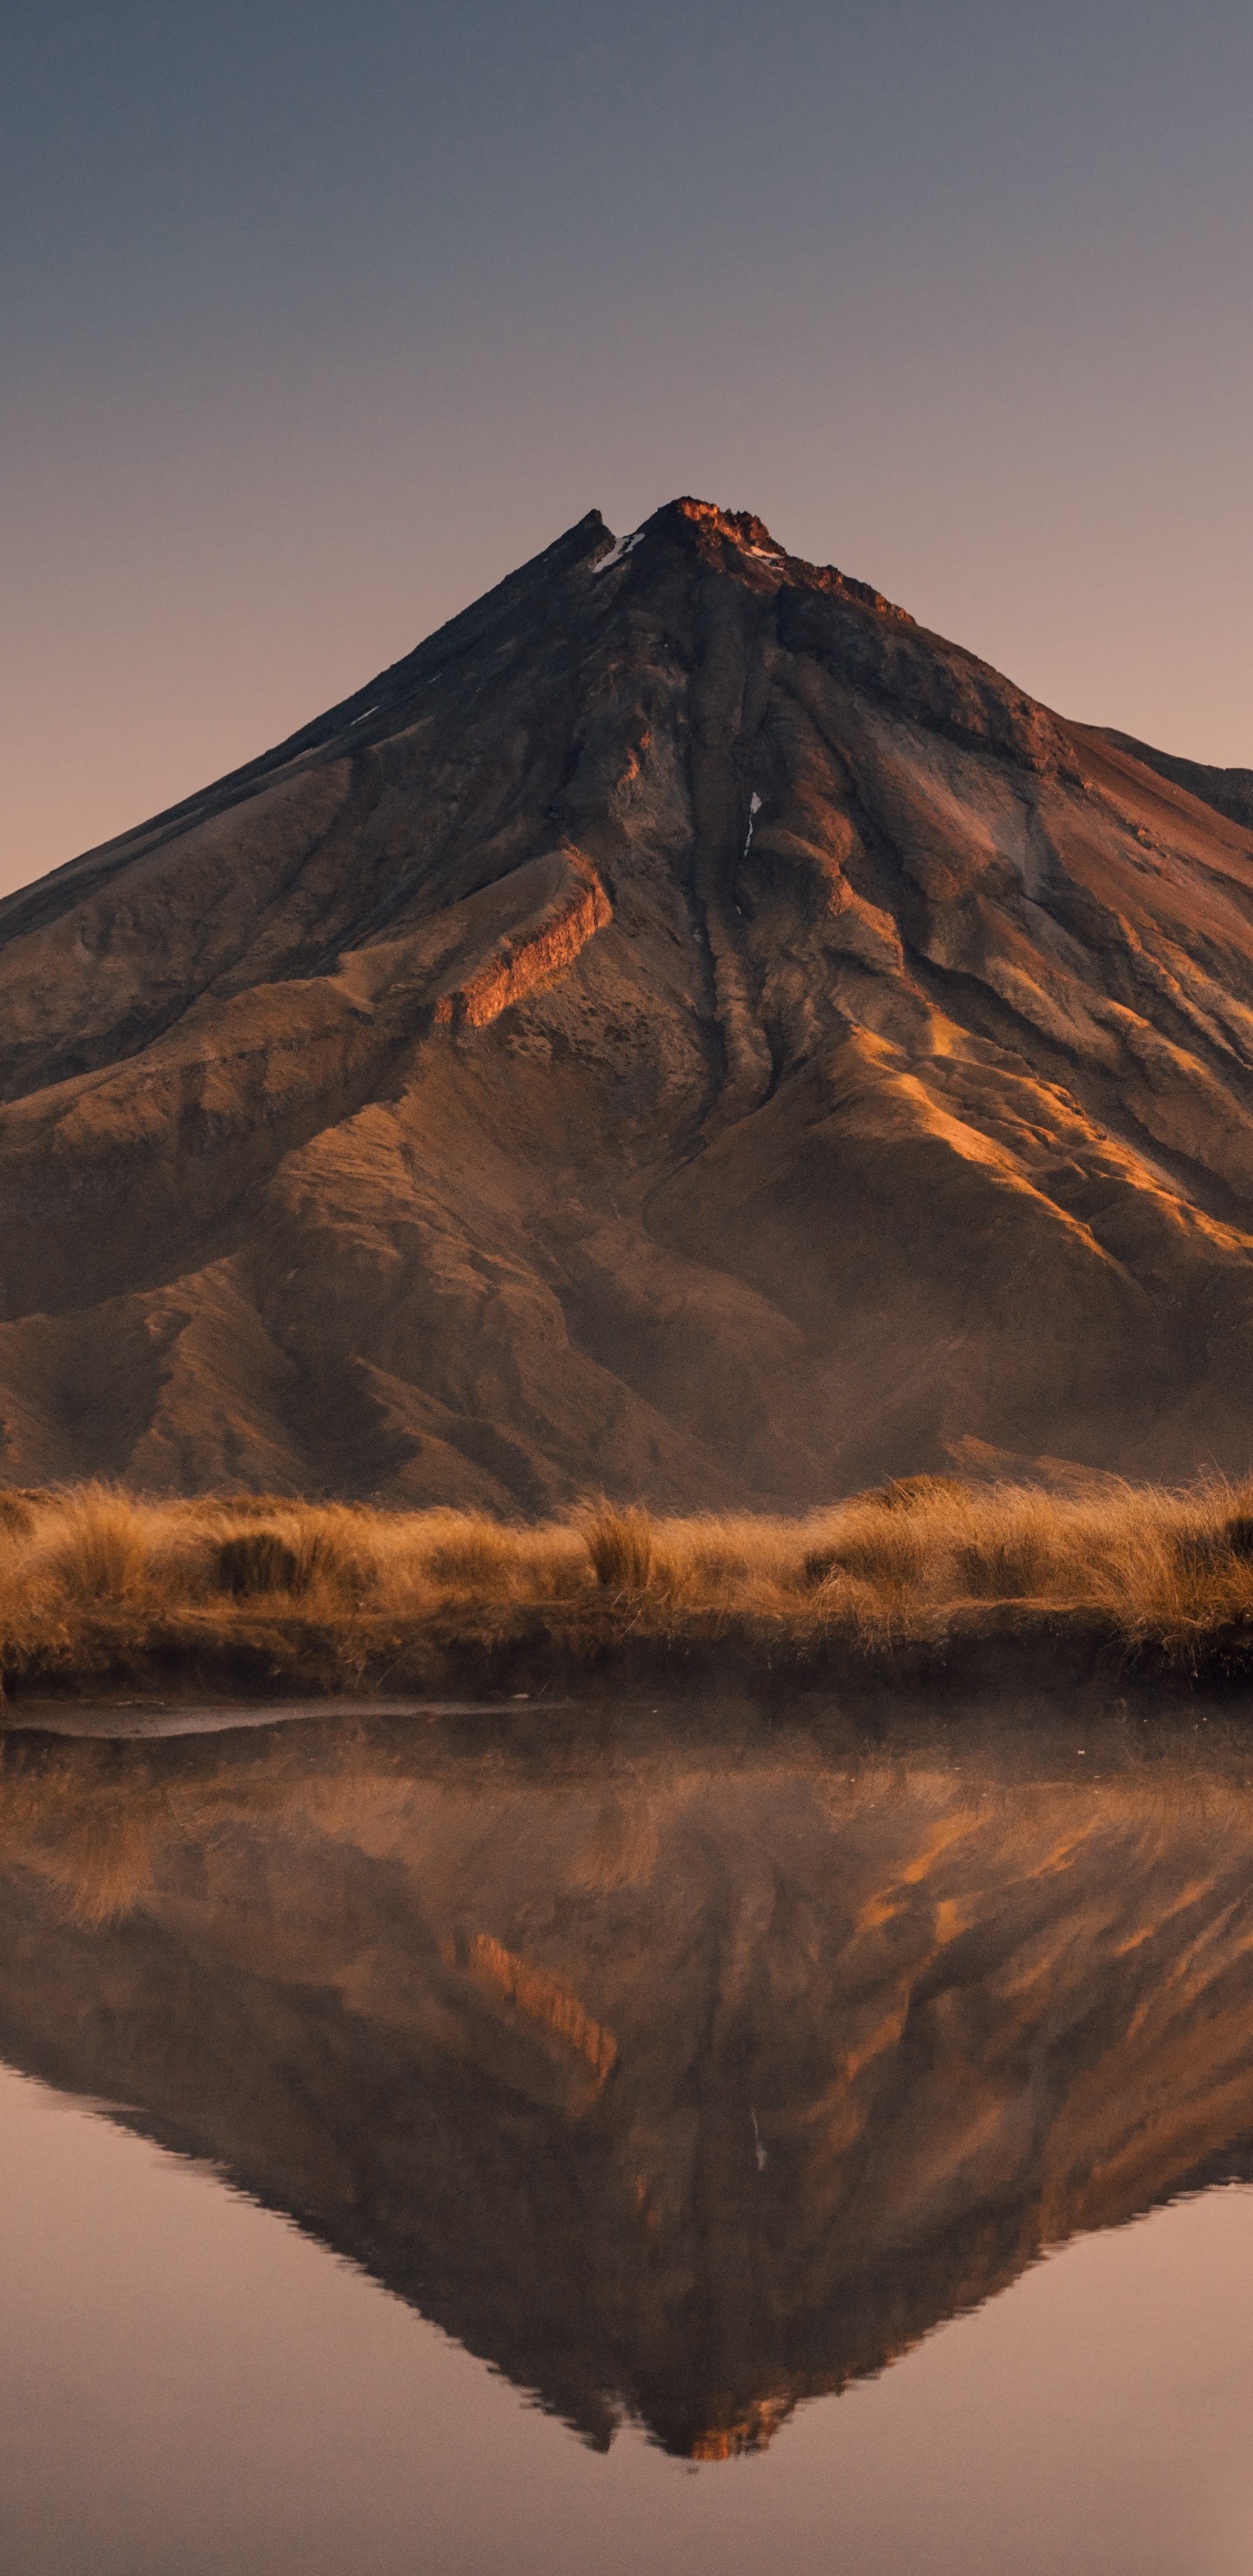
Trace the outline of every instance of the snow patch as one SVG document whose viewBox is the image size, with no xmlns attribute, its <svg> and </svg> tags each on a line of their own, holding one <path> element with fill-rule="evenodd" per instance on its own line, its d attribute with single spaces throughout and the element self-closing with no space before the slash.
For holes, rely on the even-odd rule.
<svg viewBox="0 0 1253 2576">
<path fill-rule="evenodd" d="M 350 727 L 359 724 L 380 710 L 377 704 L 350 720 Z"/>
<path fill-rule="evenodd" d="M 593 567 L 593 578 L 617 566 L 643 541 L 644 530 L 640 529 L 617 540 L 611 552 Z"/>
<path fill-rule="evenodd" d="M 749 852 L 753 835 L 755 817 L 761 811 L 762 801 L 759 795 L 755 791 L 750 798 L 749 818 L 747 832 L 743 848 L 742 856 L 746 858 Z"/>
</svg>

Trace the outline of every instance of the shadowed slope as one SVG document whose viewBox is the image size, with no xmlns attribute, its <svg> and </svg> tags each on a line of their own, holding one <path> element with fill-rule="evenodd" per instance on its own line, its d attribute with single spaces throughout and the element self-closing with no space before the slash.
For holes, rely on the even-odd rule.
<svg viewBox="0 0 1253 2576">
<path fill-rule="evenodd" d="M 1253 770 L 1242 768 L 1222 768 L 1162 752 L 1116 730 L 1107 728 L 1100 730 L 1103 739 L 1182 788 L 1223 815 L 1246 828 L 1253 828 Z"/>
<path fill-rule="evenodd" d="M 1188 1754 L 1103 1775 L 1098 1739 L 1088 1736 L 1088 1779 L 1064 1746 L 1020 1747 L 1011 1777 L 976 1753 L 821 1757 L 810 1744 L 741 1736 L 727 1718 L 716 1754 L 668 1720 L 672 1740 L 477 1757 L 392 1728 L 337 1747 L 330 1731 L 150 1747 L 5 1745 L 0 1817 L 0 2055 L 62 2086 L 126 2105 L 117 2117 L 183 2151 L 216 2159 L 234 2181 L 355 2259 L 599 2443 L 629 2408 L 674 2451 L 710 2458 L 764 2442 L 798 2399 L 878 2369 L 922 2333 L 1012 2281 L 1047 2243 L 1128 2218 L 1184 2186 L 1246 2165 L 1253 2128 L 1250 1793 L 1239 1772 Z"/>
<path fill-rule="evenodd" d="M 0 904 L 0 1475 L 25 1483 L 107 1470 L 167 1491 L 225 1484 L 543 1509 L 594 1483 L 676 1508 L 716 1500 L 803 1505 L 885 1474 L 939 1465 L 962 1440 L 1153 1475 L 1248 1465 L 1253 1234 L 1253 835 L 1098 734 L 1067 725 L 859 584 L 784 556 L 758 522 L 680 501 L 616 547 L 596 513 L 354 699 L 202 797 Z"/>
</svg>

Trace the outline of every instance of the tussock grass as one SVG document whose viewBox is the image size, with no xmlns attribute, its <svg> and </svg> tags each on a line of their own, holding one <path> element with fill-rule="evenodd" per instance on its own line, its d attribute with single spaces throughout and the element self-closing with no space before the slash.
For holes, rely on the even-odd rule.
<svg viewBox="0 0 1253 2576">
<path fill-rule="evenodd" d="M 614 1592 L 640 1592 L 646 1589 L 653 1573 L 653 1533 L 650 1515 L 638 1508 L 619 1510 L 604 1502 L 584 1520 L 583 1534 L 591 1565 L 600 1585 Z"/>
<path fill-rule="evenodd" d="M 0 1676 L 11 1688 L 152 1675 L 224 1675 L 309 1688 L 416 1686 L 465 1658 L 503 1656 L 512 1647 L 586 1659 L 647 1638 L 672 1647 L 719 1640 L 813 1658 L 840 1648 L 867 1661 L 977 1637 L 1093 1629 L 1117 1650 L 1197 1672 L 1217 1655 L 1253 1671 L 1253 1486 L 1209 1481 L 1179 1492 L 1106 1483 L 1075 1495 L 918 1476 L 797 1519 L 734 1515 L 667 1518 L 600 1500 L 548 1524 L 516 1526 L 453 1510 L 402 1512 L 256 1496 L 150 1501 L 101 1484 L 59 1492 L 0 1492 Z"/>
</svg>

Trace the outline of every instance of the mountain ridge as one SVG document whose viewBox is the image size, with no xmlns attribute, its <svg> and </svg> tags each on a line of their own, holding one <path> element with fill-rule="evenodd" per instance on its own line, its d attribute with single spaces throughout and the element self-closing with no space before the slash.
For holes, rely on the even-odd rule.
<svg viewBox="0 0 1253 2576">
<path fill-rule="evenodd" d="M 1103 738 L 1117 749 L 1127 753 L 1140 764 L 1149 767 L 1219 813 L 1247 829 L 1253 829 L 1253 769 L 1215 766 L 1158 750 L 1135 737 L 1111 728 L 1100 728 Z"/>
</svg>

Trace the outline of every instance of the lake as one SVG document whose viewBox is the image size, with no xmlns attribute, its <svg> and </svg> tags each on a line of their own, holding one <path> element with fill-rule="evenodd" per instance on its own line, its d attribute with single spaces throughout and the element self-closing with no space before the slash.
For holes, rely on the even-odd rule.
<svg viewBox="0 0 1253 2576">
<path fill-rule="evenodd" d="M 0 1776 L 0 2560 L 8 2576 L 376 2576 L 395 2571 L 846 2576 L 1245 2576 L 1253 2545 L 1253 1746 L 1238 1715 L 1082 1718 L 1033 1706 L 937 1725 L 915 1710 L 856 1721 L 818 1703 L 767 1724 L 738 1708 L 355 1712 L 249 1725 L 84 1713 L 6 1734 Z"/>
</svg>

